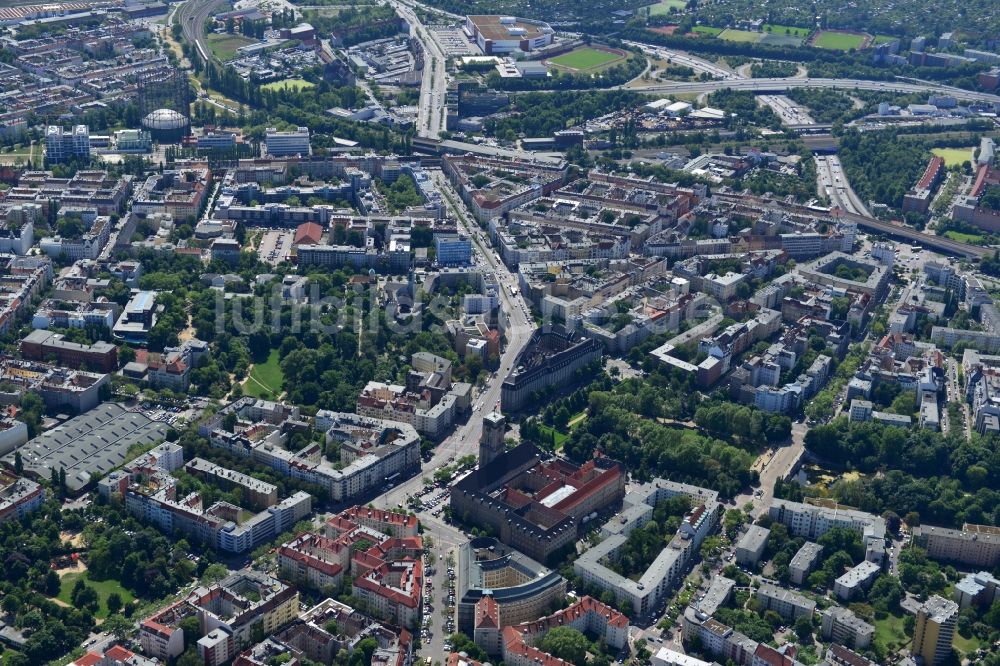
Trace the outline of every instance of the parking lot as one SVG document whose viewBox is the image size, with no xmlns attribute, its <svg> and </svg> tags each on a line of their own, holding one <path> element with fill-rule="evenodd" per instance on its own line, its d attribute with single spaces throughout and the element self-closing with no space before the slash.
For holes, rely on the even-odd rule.
<svg viewBox="0 0 1000 666">
<path fill-rule="evenodd" d="M 267 230 L 262 237 L 258 249 L 258 257 L 261 262 L 272 265 L 276 265 L 288 259 L 291 254 L 292 245 L 294 238 L 294 233 L 290 230 Z"/>
<path fill-rule="evenodd" d="M 455 56 L 483 55 L 477 44 L 471 42 L 460 27 L 442 26 L 434 26 L 428 28 L 433 38 L 438 44 L 446 57 Z"/>
</svg>

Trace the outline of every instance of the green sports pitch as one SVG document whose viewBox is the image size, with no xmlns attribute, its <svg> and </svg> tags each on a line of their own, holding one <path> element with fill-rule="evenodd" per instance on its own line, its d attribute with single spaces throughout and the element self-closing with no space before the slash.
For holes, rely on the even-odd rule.
<svg viewBox="0 0 1000 666">
<path fill-rule="evenodd" d="M 550 59 L 550 63 L 559 67 L 579 71 L 587 71 L 601 68 L 623 59 L 620 54 L 588 47 L 582 47 Z"/>
<path fill-rule="evenodd" d="M 859 49 L 865 44 L 867 37 L 865 34 L 842 32 L 824 31 L 817 35 L 812 44 L 814 47 L 835 50 L 841 50 L 846 51 L 852 49 Z"/>
</svg>

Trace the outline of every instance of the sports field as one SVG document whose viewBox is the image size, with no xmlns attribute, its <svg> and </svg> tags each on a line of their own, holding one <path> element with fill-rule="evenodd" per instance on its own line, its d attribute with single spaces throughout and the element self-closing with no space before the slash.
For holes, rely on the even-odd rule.
<svg viewBox="0 0 1000 666">
<path fill-rule="evenodd" d="M 662 1 L 648 7 L 649 13 L 652 16 L 669 14 L 671 9 L 683 10 L 686 6 L 686 2 L 683 0 L 660 0 Z"/>
<path fill-rule="evenodd" d="M 589 71 L 601 69 L 624 59 L 621 54 L 589 47 L 582 47 L 551 59 L 547 62 L 562 68 L 578 71 Z"/>
<path fill-rule="evenodd" d="M 865 34 L 856 33 L 827 31 L 823 31 L 814 38 L 812 45 L 818 48 L 846 51 L 852 49 L 858 49 L 862 48 L 868 38 Z"/>
<path fill-rule="evenodd" d="M 718 35 L 719 39 L 736 42 L 755 43 L 761 40 L 763 36 L 762 33 L 733 29 L 726 29 Z"/>
<path fill-rule="evenodd" d="M 956 166 L 960 166 L 963 162 L 972 160 L 973 154 L 973 147 L 965 148 L 936 148 L 932 149 L 932 153 L 937 156 L 944 158 L 947 167 Z"/>
<path fill-rule="evenodd" d="M 873 45 L 878 45 L 884 43 L 890 42 L 900 38 L 886 35 L 876 35 L 873 40 Z"/>
<path fill-rule="evenodd" d="M 765 24 L 763 27 L 763 31 L 767 33 L 793 36 L 803 38 L 807 37 L 810 33 L 811 29 L 792 26 L 788 26 L 775 24 Z"/>
<path fill-rule="evenodd" d="M 291 78 L 272 82 L 266 84 L 260 87 L 263 89 L 279 91 L 287 89 L 294 91 L 298 91 L 314 87 L 315 84 L 300 78 Z"/>
<path fill-rule="evenodd" d="M 695 26 L 691 29 L 693 33 L 701 34 L 709 36 L 717 36 L 724 31 L 722 29 L 710 26 Z"/>
<path fill-rule="evenodd" d="M 236 55 L 239 48 L 247 45 L 256 43 L 257 40 L 252 39 L 239 35 L 214 33 L 208 35 L 206 39 L 215 57 L 222 61 L 227 61 L 233 59 Z"/>
</svg>

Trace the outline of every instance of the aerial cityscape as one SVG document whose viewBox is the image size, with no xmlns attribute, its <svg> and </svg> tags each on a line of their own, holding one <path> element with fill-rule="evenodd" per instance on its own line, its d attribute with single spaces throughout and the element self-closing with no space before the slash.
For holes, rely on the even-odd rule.
<svg viewBox="0 0 1000 666">
<path fill-rule="evenodd" d="M 0 666 L 1000 666 L 1000 5 L 993 1 L 592 0 L 0 0 Z"/>
</svg>

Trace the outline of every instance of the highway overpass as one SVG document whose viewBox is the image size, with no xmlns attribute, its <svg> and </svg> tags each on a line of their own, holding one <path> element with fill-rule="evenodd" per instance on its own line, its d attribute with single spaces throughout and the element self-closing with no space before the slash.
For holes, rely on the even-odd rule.
<svg viewBox="0 0 1000 666">
<path fill-rule="evenodd" d="M 934 249 L 947 254 L 972 258 L 979 258 L 992 255 L 993 249 L 952 240 L 946 237 L 923 233 L 913 228 L 885 222 L 866 216 L 840 211 L 830 214 L 833 218 L 857 223 L 859 227 Z M 780 205 L 771 200 L 760 197 L 746 195 L 717 193 L 713 196 L 730 201 L 751 201 L 762 207 L 784 212 L 792 209 L 799 213 L 816 215 L 816 211 L 800 205 L 781 203 Z"/>
</svg>

